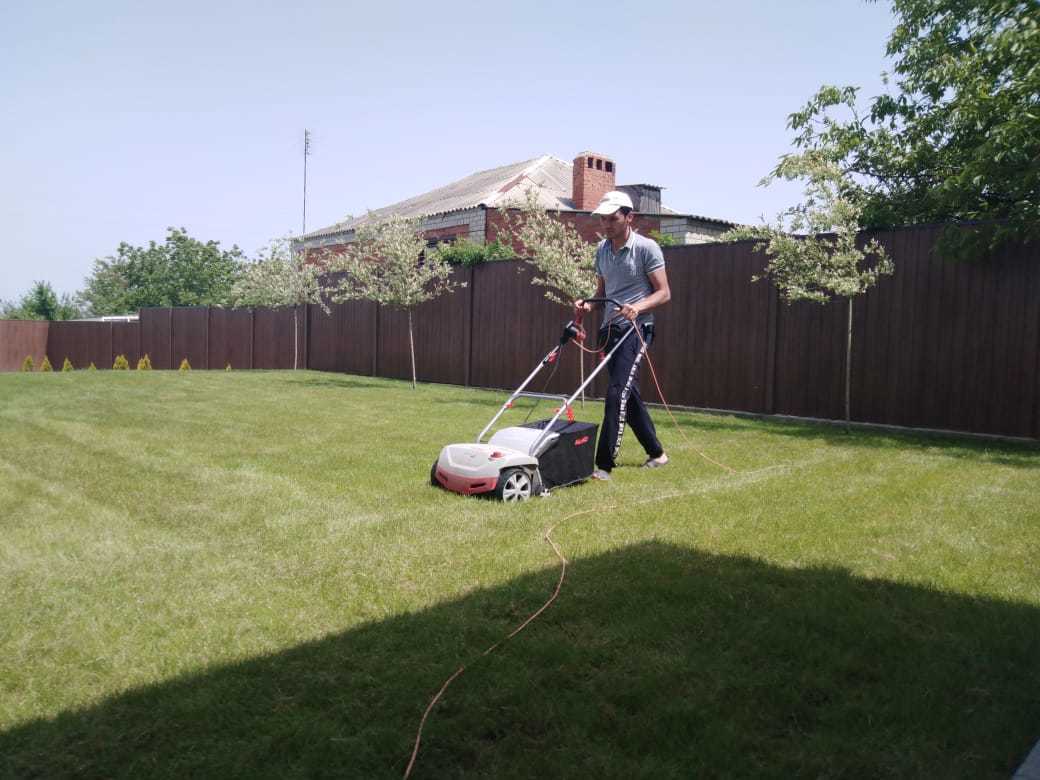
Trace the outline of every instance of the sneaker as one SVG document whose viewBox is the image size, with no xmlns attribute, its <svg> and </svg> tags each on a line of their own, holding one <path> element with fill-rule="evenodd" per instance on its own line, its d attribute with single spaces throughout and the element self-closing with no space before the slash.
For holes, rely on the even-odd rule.
<svg viewBox="0 0 1040 780">
<path fill-rule="evenodd" d="M 662 455 L 657 458 L 648 458 L 646 462 L 643 464 L 643 468 L 650 469 L 663 467 L 668 464 L 669 460 L 666 454 L 662 453 Z"/>
<path fill-rule="evenodd" d="M 611 479 L 610 473 L 604 470 L 600 469 L 595 469 L 591 475 L 591 478 L 595 480 L 606 481 L 610 481 Z"/>
</svg>

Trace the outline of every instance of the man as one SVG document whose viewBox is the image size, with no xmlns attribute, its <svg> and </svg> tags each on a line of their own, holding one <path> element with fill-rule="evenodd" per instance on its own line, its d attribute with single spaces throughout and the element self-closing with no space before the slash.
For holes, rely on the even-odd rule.
<svg viewBox="0 0 1040 780">
<path fill-rule="evenodd" d="M 620 308 L 606 303 L 599 339 L 607 353 L 630 328 L 639 327 L 644 338 L 641 342 L 637 334 L 631 334 L 611 360 L 604 418 L 597 447 L 595 479 L 609 480 L 623 438 L 625 423 L 629 424 L 648 456 L 643 468 L 658 468 L 669 461 L 657 437 L 654 425 L 639 393 L 638 384 L 639 364 L 654 335 L 654 317 L 649 311 L 670 301 L 670 292 L 662 251 L 656 242 L 637 233 L 633 228 L 633 204 L 628 195 L 619 191 L 607 192 L 592 214 L 598 215 L 606 238 L 597 247 L 595 266 L 597 277 L 596 297 L 610 297 L 622 304 Z M 585 311 L 591 311 L 592 305 L 580 300 L 575 305 Z"/>
</svg>

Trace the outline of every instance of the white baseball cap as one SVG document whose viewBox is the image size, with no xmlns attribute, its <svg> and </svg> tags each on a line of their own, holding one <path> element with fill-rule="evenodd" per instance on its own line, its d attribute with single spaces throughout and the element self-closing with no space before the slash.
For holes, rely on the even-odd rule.
<svg viewBox="0 0 1040 780">
<path fill-rule="evenodd" d="M 615 190 L 606 193 L 596 208 L 592 213 L 594 215 L 609 215 L 624 207 L 634 211 L 634 207 L 631 199 L 626 193 Z"/>
</svg>

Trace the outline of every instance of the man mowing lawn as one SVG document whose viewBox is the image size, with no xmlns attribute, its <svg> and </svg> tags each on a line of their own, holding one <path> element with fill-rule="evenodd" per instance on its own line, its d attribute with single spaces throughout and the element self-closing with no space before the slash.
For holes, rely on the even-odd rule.
<svg viewBox="0 0 1040 780">
<path fill-rule="evenodd" d="M 628 339 L 611 361 L 604 416 L 596 456 L 596 468 L 591 477 L 609 481 L 621 445 L 626 421 L 630 425 L 648 457 L 643 467 L 654 468 L 667 464 L 668 458 L 656 435 L 655 427 L 639 393 L 638 382 L 639 365 L 654 336 L 654 317 L 649 311 L 670 301 L 670 291 L 662 252 L 658 243 L 633 231 L 633 204 L 628 195 L 617 190 L 606 194 L 592 213 L 598 215 L 606 237 L 597 248 L 595 266 L 597 277 L 596 298 L 612 298 L 623 303 L 619 310 L 613 303 L 606 303 L 599 341 L 608 352 L 629 328 L 638 326 L 642 339 Z M 593 305 L 580 300 L 574 305 L 589 312 Z"/>
</svg>

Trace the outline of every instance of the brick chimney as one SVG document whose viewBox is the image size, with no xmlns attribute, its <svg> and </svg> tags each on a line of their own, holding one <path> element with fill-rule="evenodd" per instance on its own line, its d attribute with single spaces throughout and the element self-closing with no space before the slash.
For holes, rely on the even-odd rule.
<svg viewBox="0 0 1040 780">
<path fill-rule="evenodd" d="M 596 207 L 604 194 L 615 189 L 615 166 L 612 160 L 594 152 L 584 151 L 574 159 L 572 173 L 572 199 L 577 210 L 590 211 Z"/>
</svg>

